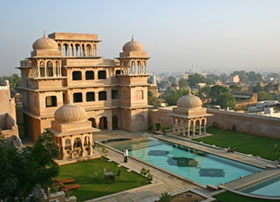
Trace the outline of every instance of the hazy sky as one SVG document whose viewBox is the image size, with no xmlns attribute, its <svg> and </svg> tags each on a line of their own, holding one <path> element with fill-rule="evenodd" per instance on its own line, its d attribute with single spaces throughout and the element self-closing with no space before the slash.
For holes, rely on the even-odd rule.
<svg viewBox="0 0 280 202">
<path fill-rule="evenodd" d="M 199 64 L 201 70 L 208 71 L 214 70 L 221 71 L 243 70 L 272 71 L 280 72 L 280 0 L 144 0 L 138 1 L 126 0 L 27 0 L 0 0 L 0 37 L 1 41 L 0 52 L 0 75 L 9 75 L 18 71 L 13 68 L 19 65 L 19 61 L 30 56 L 33 42 L 42 36 L 44 29 L 48 33 L 59 32 L 96 33 L 102 41 L 99 46 L 99 54 L 105 58 L 114 58 L 118 56 L 124 43 L 130 40 L 133 33 L 136 41 L 141 42 L 151 58 L 148 67 L 149 72 L 165 72 L 186 71 L 194 64 Z"/>
</svg>

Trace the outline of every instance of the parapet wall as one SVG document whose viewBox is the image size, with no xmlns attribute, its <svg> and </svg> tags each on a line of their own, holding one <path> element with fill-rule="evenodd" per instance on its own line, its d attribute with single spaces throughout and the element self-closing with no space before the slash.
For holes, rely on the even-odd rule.
<svg viewBox="0 0 280 202">
<path fill-rule="evenodd" d="M 209 117 L 208 120 L 208 124 L 210 125 L 217 124 L 219 128 L 224 129 L 231 130 L 234 128 L 236 131 L 248 133 L 262 136 L 266 136 L 280 139 L 280 118 L 273 117 L 269 117 L 257 115 L 246 114 L 234 112 L 217 110 L 218 109 L 212 109 L 208 108 L 207 112 L 213 114 L 213 116 Z"/>
<path fill-rule="evenodd" d="M 229 130 L 235 129 L 236 131 L 248 133 L 256 135 L 265 136 L 276 138 L 280 138 L 280 118 L 273 117 L 269 117 L 257 115 L 245 114 L 236 112 L 224 111 L 208 108 L 206 112 L 214 115 L 209 117 L 206 125 L 211 126 L 214 122 L 219 128 Z M 150 109 L 148 113 L 148 120 L 149 124 L 153 124 L 153 129 L 155 129 L 155 123 L 159 123 L 163 126 L 170 127 L 168 128 L 173 128 L 173 119 L 169 115 L 172 111 L 172 107 L 167 107 L 169 108 Z"/>
<path fill-rule="evenodd" d="M 153 125 L 153 129 L 155 129 L 155 124 L 160 122 L 161 126 L 165 126 L 171 128 L 173 128 L 173 118 L 168 114 L 172 113 L 172 108 L 170 107 L 166 108 L 152 109 L 149 109 L 148 114 L 148 123 Z"/>
</svg>

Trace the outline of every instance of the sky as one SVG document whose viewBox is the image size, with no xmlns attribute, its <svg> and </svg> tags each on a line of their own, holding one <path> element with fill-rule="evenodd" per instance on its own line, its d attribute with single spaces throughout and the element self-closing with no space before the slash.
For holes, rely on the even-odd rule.
<svg viewBox="0 0 280 202">
<path fill-rule="evenodd" d="M 118 57 L 123 45 L 131 39 L 132 33 L 135 40 L 143 44 L 150 58 L 148 65 L 148 71 L 157 73 L 164 72 L 185 72 L 194 64 L 199 65 L 201 71 L 207 71 L 230 72 L 234 70 L 257 71 L 265 72 L 269 71 L 280 72 L 280 0 L 143 0 L 139 1 L 133 0 L 33 0 L 0 0 L 0 38 L 1 42 L 0 49 L 0 76 L 20 72 L 14 68 L 19 66 L 20 60 L 30 56 L 33 42 L 42 36 L 45 30 L 47 34 L 55 32 L 96 33 L 101 41 L 99 45 L 99 54 L 105 58 L 114 58 Z"/>
</svg>

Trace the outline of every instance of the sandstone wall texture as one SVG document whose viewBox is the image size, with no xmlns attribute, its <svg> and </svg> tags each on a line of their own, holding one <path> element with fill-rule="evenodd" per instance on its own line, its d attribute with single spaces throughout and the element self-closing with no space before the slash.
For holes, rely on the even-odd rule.
<svg viewBox="0 0 280 202">
<path fill-rule="evenodd" d="M 276 138 L 280 138 L 280 118 L 252 115 L 234 112 L 215 110 L 217 109 L 212 109 L 208 108 L 208 113 L 214 114 L 213 115 L 213 116 L 208 118 L 208 125 L 211 125 L 216 124 L 219 128 L 224 129 L 230 130 L 235 129 L 236 131 L 248 133 L 262 136 L 266 136 Z"/>
</svg>

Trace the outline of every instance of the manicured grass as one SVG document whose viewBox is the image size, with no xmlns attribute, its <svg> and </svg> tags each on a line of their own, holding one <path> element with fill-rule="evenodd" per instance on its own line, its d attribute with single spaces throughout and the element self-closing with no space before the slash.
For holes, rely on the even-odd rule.
<svg viewBox="0 0 280 202">
<path fill-rule="evenodd" d="M 260 156 L 265 159 L 274 160 L 278 159 L 273 150 L 274 143 L 280 145 L 280 139 L 277 139 L 266 137 L 237 132 L 224 130 L 213 128 L 207 128 L 207 133 L 214 134 L 211 136 L 196 139 L 196 141 L 202 141 L 205 143 L 209 144 L 213 144 L 220 147 L 226 148 L 228 147 L 233 148 L 237 151 L 247 154 L 251 154 Z"/>
<path fill-rule="evenodd" d="M 229 192 L 225 192 L 220 194 L 219 194 L 215 196 L 214 196 L 217 200 L 219 202 L 219 201 L 222 202 L 268 202 L 273 200 L 258 199 L 252 198 L 251 198 L 243 196 Z M 276 202 L 278 201 L 273 201 Z"/>
<path fill-rule="evenodd" d="M 96 159 L 94 160 L 85 161 L 61 166 L 60 169 L 59 179 L 74 178 L 74 184 L 80 184 L 81 188 L 77 190 L 70 191 L 69 195 L 75 195 L 79 201 L 83 201 L 118 192 L 148 184 L 150 184 L 148 180 L 140 175 L 134 172 L 127 172 L 124 167 L 118 168 L 116 163 L 109 162 L 105 159 Z M 106 167 L 115 174 L 120 168 L 121 172 L 120 177 L 116 177 L 115 183 L 108 183 L 104 180 L 97 182 L 95 175 L 95 170 L 99 175 L 103 176 L 103 169 Z"/>
</svg>

